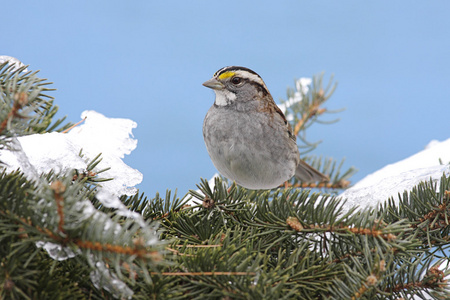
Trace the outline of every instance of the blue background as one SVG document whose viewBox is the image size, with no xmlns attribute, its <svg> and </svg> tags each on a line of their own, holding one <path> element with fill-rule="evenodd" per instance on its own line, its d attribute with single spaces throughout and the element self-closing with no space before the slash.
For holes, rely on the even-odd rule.
<svg viewBox="0 0 450 300">
<path fill-rule="evenodd" d="M 214 98 L 213 92 L 201 85 L 218 69 L 227 65 L 242 65 L 257 71 L 267 84 L 275 100 L 286 99 L 286 88 L 293 85 L 296 78 L 309 77 L 324 71 L 326 80 L 333 73 L 339 86 L 326 107 L 330 109 L 347 108 L 339 115 L 340 122 L 333 125 L 314 125 L 308 133 L 309 140 L 324 140 L 313 154 L 346 159 L 345 167 L 354 166 L 360 170 L 353 178 L 353 182 L 384 166 L 420 151 L 432 139 L 443 140 L 449 138 L 450 60 L 450 1 L 272 1 L 71 1 L 5 1 L 2 5 L 2 34 L 0 40 L 0 54 L 16 57 L 33 70 L 41 70 L 40 76 L 54 82 L 56 103 L 60 108 L 60 116 L 67 115 L 69 120 L 77 122 L 83 110 L 95 110 L 109 117 L 129 118 L 139 123 L 134 132 L 139 147 L 124 160 L 144 174 L 144 181 L 138 187 L 149 196 L 178 188 L 180 196 L 196 185 L 201 177 L 209 179 L 216 171 L 210 160 L 203 143 L 202 121 Z"/>
</svg>

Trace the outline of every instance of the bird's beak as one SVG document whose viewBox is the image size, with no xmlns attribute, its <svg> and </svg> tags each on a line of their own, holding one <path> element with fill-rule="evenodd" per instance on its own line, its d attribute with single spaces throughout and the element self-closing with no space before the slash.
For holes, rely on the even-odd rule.
<svg viewBox="0 0 450 300">
<path fill-rule="evenodd" d="M 203 83 L 204 86 L 215 90 L 220 90 L 224 88 L 224 85 L 216 79 L 214 78 L 211 79 Z"/>
</svg>

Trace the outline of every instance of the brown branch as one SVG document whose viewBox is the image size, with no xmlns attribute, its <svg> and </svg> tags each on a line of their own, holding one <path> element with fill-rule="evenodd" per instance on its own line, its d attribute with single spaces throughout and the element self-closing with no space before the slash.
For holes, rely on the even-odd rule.
<svg viewBox="0 0 450 300">
<path fill-rule="evenodd" d="M 24 225 L 33 227 L 34 228 L 41 233 L 45 234 L 46 235 L 52 239 L 61 243 L 65 243 L 66 239 L 63 239 L 62 237 L 55 234 L 53 232 L 46 228 L 41 228 L 40 226 L 36 225 L 33 224 L 30 218 L 27 219 L 16 215 L 13 215 L 17 218 L 15 223 Z M 18 235 L 21 238 L 29 238 L 29 235 L 28 235 L 23 227 L 19 227 L 18 231 L 21 232 L 25 232 Z M 12 214 L 8 211 L 6 211 L 0 210 L 0 214 L 4 216 L 5 217 L 11 217 Z"/>
<path fill-rule="evenodd" d="M 399 292 L 403 290 L 422 289 L 431 289 L 436 288 L 443 284 L 447 284 L 447 280 L 445 280 L 445 273 L 437 267 L 440 266 L 432 266 L 428 271 L 422 281 L 408 283 L 404 284 L 402 283 L 397 285 L 390 289 L 386 289 L 385 292 L 391 293 L 395 292 Z"/>
<path fill-rule="evenodd" d="M 338 225 L 332 225 L 334 226 L 326 225 L 305 225 L 304 227 L 296 217 L 288 217 L 286 221 L 287 225 L 291 228 L 299 232 L 304 231 L 304 229 L 317 229 L 329 232 L 345 232 L 349 231 L 352 233 L 359 235 L 365 235 L 382 238 L 388 241 L 393 241 L 398 237 L 391 233 L 386 234 L 381 230 L 375 228 L 360 228 Z"/>
<path fill-rule="evenodd" d="M 176 255 L 184 256 L 189 257 L 195 256 L 196 255 L 183 253 L 177 250 L 167 247 L 166 246 L 166 250 L 167 250 L 175 254 Z"/>
<path fill-rule="evenodd" d="M 0 123 L 0 134 L 3 132 L 7 125 L 10 119 L 20 116 L 18 112 L 22 107 L 28 103 L 28 97 L 27 93 L 23 92 L 19 92 L 21 93 L 16 93 L 14 96 L 14 103 L 11 110 L 8 114 L 6 118 Z"/>
<path fill-rule="evenodd" d="M 359 251 L 355 252 L 348 253 L 340 257 L 336 258 L 331 261 L 331 263 L 339 263 L 344 261 L 351 257 L 361 257 L 365 255 L 363 252 Z M 392 249 L 391 253 L 394 254 L 398 253 L 400 250 L 396 248 L 392 248 Z M 370 249 L 371 254 L 372 253 L 376 253 L 376 249 Z"/>
<path fill-rule="evenodd" d="M 18 220 L 24 224 L 33 227 L 40 232 L 45 235 L 49 238 L 63 245 L 71 242 L 83 249 L 88 249 L 96 251 L 106 252 L 119 254 L 130 255 L 134 255 L 142 259 L 150 259 L 153 261 L 158 261 L 162 260 L 162 256 L 159 252 L 155 251 L 149 251 L 146 249 L 144 247 L 141 240 L 135 238 L 134 243 L 135 247 L 117 245 L 106 243 L 95 242 L 89 241 L 85 241 L 77 239 L 64 238 L 56 234 L 47 228 L 43 228 L 39 226 L 32 223 L 31 219 L 27 219 L 19 217 L 18 216 Z M 0 214 L 6 215 L 6 213 L 0 210 Z M 25 237 L 22 233 L 21 235 Z"/>
<path fill-rule="evenodd" d="M 71 130 L 85 121 L 87 117 L 85 117 L 85 118 L 81 120 L 75 124 L 63 131 L 61 132 L 63 133 L 67 133 Z"/>
<path fill-rule="evenodd" d="M 175 247 L 184 248 L 182 247 L 191 248 L 216 248 L 224 246 L 221 244 L 217 244 L 215 245 L 175 245 Z M 177 255 L 184 256 L 193 256 L 195 255 L 187 254 L 183 253 L 175 249 L 169 248 L 171 247 L 166 247 L 166 250 L 170 251 L 173 253 Z"/>
<path fill-rule="evenodd" d="M 72 178 L 73 181 L 80 180 L 81 180 L 87 177 L 90 178 L 94 177 L 98 174 L 96 172 L 90 171 L 84 171 L 78 174 L 74 174 Z"/>
<path fill-rule="evenodd" d="M 150 259 L 153 261 L 158 261 L 162 260 L 162 256 L 159 252 L 155 251 L 148 251 L 147 249 L 139 247 L 134 247 L 118 245 L 112 245 L 114 244 L 96 242 L 86 241 L 76 239 L 72 241 L 81 248 L 104 252 L 128 255 L 133 255 L 138 257 L 142 259 Z"/>
<path fill-rule="evenodd" d="M 449 225 L 448 220 L 446 217 L 448 214 L 448 210 L 447 203 L 445 202 L 441 204 L 436 209 L 430 212 L 421 218 L 419 219 L 419 223 L 413 225 L 413 228 L 417 228 L 422 223 L 429 221 L 429 228 L 432 229 L 436 229 L 444 227 Z M 433 221 L 437 218 L 437 220 L 436 220 L 433 225 Z"/>
<path fill-rule="evenodd" d="M 172 212 L 167 212 L 163 214 L 163 215 L 152 218 L 152 220 L 158 220 L 167 218 L 170 214 Z M 178 209 L 174 210 L 174 212 L 177 212 L 182 211 L 187 209 L 192 205 L 186 204 L 182 206 Z"/>
<path fill-rule="evenodd" d="M 63 208 L 64 200 L 63 194 L 66 190 L 66 186 L 60 181 L 54 181 L 50 186 L 54 193 L 54 196 L 57 208 L 57 212 L 59 217 L 58 228 L 59 232 L 64 233 L 64 212 Z"/>
<path fill-rule="evenodd" d="M 254 272 L 222 272 L 216 271 L 218 272 L 159 272 L 161 273 L 155 272 L 151 272 L 151 275 L 156 275 L 175 276 L 226 276 L 239 276 L 256 275 L 256 273 Z"/>
<path fill-rule="evenodd" d="M 328 182 L 312 183 L 298 183 L 294 184 L 287 182 L 287 183 L 280 186 L 281 187 L 285 187 L 285 188 L 289 187 L 296 188 L 319 188 L 338 189 L 342 189 L 347 187 L 350 185 L 350 181 L 342 180 L 339 181 L 335 183 Z"/>
<path fill-rule="evenodd" d="M 319 109 L 321 103 L 315 103 L 310 106 L 308 111 L 307 111 L 302 114 L 302 118 L 295 124 L 294 129 L 294 135 L 297 136 L 306 123 L 307 122 L 313 117 L 325 113 L 327 110 L 325 108 Z"/>
<path fill-rule="evenodd" d="M 220 244 L 216 244 L 218 245 L 176 245 L 176 247 L 180 247 L 193 248 L 212 248 L 221 247 L 224 245 Z"/>
</svg>

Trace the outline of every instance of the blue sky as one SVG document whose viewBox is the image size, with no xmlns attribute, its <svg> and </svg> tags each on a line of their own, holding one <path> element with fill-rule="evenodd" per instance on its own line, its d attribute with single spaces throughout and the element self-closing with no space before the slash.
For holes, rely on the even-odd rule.
<svg viewBox="0 0 450 300">
<path fill-rule="evenodd" d="M 42 1 L 10 1 L 2 6 L 2 37 L 0 41 L 0 54 L 16 57 L 33 70 L 41 70 L 40 76 L 54 82 L 56 103 L 60 108 L 60 116 L 67 115 L 70 121 L 78 121 L 82 110 L 95 110 L 109 117 L 129 118 L 139 123 L 133 134 L 138 140 L 138 147 L 124 161 L 144 174 L 144 181 L 138 187 L 152 198 L 157 191 L 165 195 L 165 189 L 178 190 L 180 195 L 195 187 L 201 177 L 209 179 L 216 171 L 207 154 L 202 137 L 202 121 L 214 98 L 213 92 L 201 85 L 218 69 L 227 65 L 241 65 L 251 68 L 261 75 L 276 101 L 286 98 L 286 88 L 294 85 L 294 79 L 326 72 L 326 78 L 333 74 L 339 86 L 326 107 L 330 109 L 347 108 L 339 116 L 342 121 L 333 125 L 315 125 L 308 133 L 309 139 L 324 141 L 312 154 L 346 159 L 346 166 L 355 166 L 360 170 L 353 178 L 353 182 L 382 167 L 418 152 L 432 139 L 449 139 L 450 60 L 450 2 L 444 1 L 275 1 L 74 1 Z"/>
</svg>

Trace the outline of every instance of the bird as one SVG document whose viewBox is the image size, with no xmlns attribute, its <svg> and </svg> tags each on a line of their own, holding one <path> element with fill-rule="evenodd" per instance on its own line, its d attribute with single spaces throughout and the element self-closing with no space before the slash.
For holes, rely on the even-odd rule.
<svg viewBox="0 0 450 300">
<path fill-rule="evenodd" d="M 238 66 L 227 66 L 216 71 L 212 78 L 203 83 L 203 86 L 210 88 L 215 92 L 215 101 L 206 114 L 203 124 L 203 136 L 207 151 L 214 165 L 220 174 L 239 185 L 250 190 L 272 189 L 280 186 L 295 175 L 302 182 L 309 183 L 327 181 L 328 177 L 301 160 L 295 136 L 291 126 L 283 113 L 274 101 L 266 85 L 260 76 L 249 68 Z"/>
</svg>

